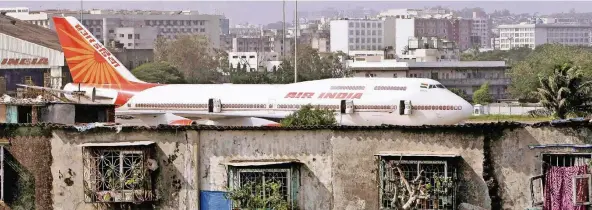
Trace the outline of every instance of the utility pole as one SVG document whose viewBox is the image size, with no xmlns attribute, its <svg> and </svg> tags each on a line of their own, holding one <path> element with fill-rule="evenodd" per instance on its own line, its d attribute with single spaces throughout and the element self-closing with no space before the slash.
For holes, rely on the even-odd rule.
<svg viewBox="0 0 592 210">
<path fill-rule="evenodd" d="M 295 27 L 294 46 L 294 82 L 296 83 L 298 78 L 297 71 L 297 40 L 299 28 L 299 24 L 297 12 L 298 12 L 297 7 L 297 0 L 295 2 Z"/>
<path fill-rule="evenodd" d="M 80 21 L 82 24 L 83 16 L 83 0 L 80 1 L 80 7 L 81 5 L 80 10 Z"/>
<path fill-rule="evenodd" d="M 283 0 L 283 29 L 282 46 L 282 59 L 285 58 L 286 54 L 286 44 L 285 40 L 286 36 L 286 28 L 285 11 L 285 0 Z"/>
</svg>

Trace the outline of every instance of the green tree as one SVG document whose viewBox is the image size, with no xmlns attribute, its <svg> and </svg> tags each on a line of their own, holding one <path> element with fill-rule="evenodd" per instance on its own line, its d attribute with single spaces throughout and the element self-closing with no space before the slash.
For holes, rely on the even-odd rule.
<svg viewBox="0 0 592 210">
<path fill-rule="evenodd" d="M 186 82 L 183 75 L 178 69 L 171 65 L 165 62 L 153 62 L 151 63 L 146 63 L 139 66 L 132 70 L 132 74 L 139 79 L 144 81 L 153 83 L 170 84 L 181 84 Z"/>
<path fill-rule="evenodd" d="M 553 112 L 553 116 L 560 119 L 564 119 L 569 115 L 579 116 L 588 113 L 592 110 L 591 105 L 592 99 L 590 96 L 590 87 L 592 87 L 592 81 L 584 81 L 583 75 L 579 67 L 575 66 L 571 63 L 566 63 L 562 65 L 556 65 L 553 69 L 553 75 L 546 77 L 542 75 L 539 81 L 541 86 L 537 91 L 541 104 L 549 111 Z"/>
<path fill-rule="evenodd" d="M 296 111 L 285 118 L 279 123 L 283 126 L 306 126 L 327 125 L 336 125 L 337 123 L 334 112 L 328 109 L 322 109 L 314 108 L 311 104 L 302 106 L 299 111 Z"/>
<path fill-rule="evenodd" d="M 457 88 L 450 88 L 449 91 L 450 91 L 457 95 L 466 100 L 471 100 L 471 98 L 467 95 L 465 91 Z"/>
<path fill-rule="evenodd" d="M 223 69 L 228 68 L 228 61 L 224 62 L 226 58 L 225 53 L 211 48 L 210 44 L 206 37 L 201 35 L 182 35 L 173 40 L 169 40 L 162 38 L 157 39 L 155 46 L 155 60 L 160 61 L 167 62 L 179 69 L 183 74 L 187 82 L 192 83 L 217 83 L 221 81 Z"/>
<path fill-rule="evenodd" d="M 508 74 L 512 81 L 508 89 L 509 92 L 514 98 L 530 100 L 537 100 L 538 98 L 536 93 L 537 88 L 541 88 L 539 78 L 542 77 L 548 77 L 552 75 L 556 64 L 571 63 L 580 67 L 583 77 L 587 79 L 592 78 L 592 54 L 589 48 L 580 47 L 555 44 L 545 44 L 538 47 L 522 61 L 512 66 Z"/>
<path fill-rule="evenodd" d="M 476 104 L 487 104 L 492 102 L 493 101 L 492 97 L 489 92 L 489 85 L 488 83 L 484 83 L 479 89 L 473 93 L 473 102 Z"/>
<path fill-rule="evenodd" d="M 482 52 L 477 51 L 473 51 L 469 53 L 465 53 L 461 55 L 461 60 L 464 61 L 506 61 L 507 65 L 511 66 L 526 59 L 526 57 L 534 51 L 528 47 L 521 47 L 519 48 L 515 48 L 508 50 L 497 50 Z"/>
</svg>

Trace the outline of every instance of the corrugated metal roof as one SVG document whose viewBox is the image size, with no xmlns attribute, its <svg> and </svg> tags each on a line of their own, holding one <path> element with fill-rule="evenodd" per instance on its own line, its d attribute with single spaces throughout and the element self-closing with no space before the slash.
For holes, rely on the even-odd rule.
<svg viewBox="0 0 592 210">
<path fill-rule="evenodd" d="M 1 33 L 21 39 L 30 42 L 55 50 L 62 51 L 61 45 L 59 44 L 59 40 L 56 32 L 46 28 L 25 22 L 15 18 L 8 16 L 0 14 L 0 33 Z"/>
<path fill-rule="evenodd" d="M 109 130 L 116 131 L 120 129 L 124 131 L 142 130 L 147 131 L 163 131 L 167 130 L 172 131 L 195 130 L 215 130 L 219 131 L 232 130 L 333 130 L 337 131 L 372 130 L 393 130 L 416 131 L 436 129 L 455 130 L 465 131 L 479 129 L 485 130 L 498 129 L 506 129 L 526 127 L 569 127 L 592 126 L 592 123 L 588 120 L 584 121 L 565 121 L 552 123 L 548 122 L 529 123 L 509 122 L 474 123 L 470 123 L 455 125 L 432 125 L 414 126 L 392 125 L 370 126 L 305 126 L 283 127 L 278 127 L 272 126 L 268 127 L 262 126 L 220 126 L 198 125 L 169 125 L 147 126 L 125 126 L 114 124 L 108 124 L 105 126 L 97 126 L 87 130 Z M 40 123 L 36 124 L 24 123 L 0 123 L 0 127 L 41 127 L 66 130 L 71 131 L 78 131 L 77 126 L 53 123 Z"/>
</svg>

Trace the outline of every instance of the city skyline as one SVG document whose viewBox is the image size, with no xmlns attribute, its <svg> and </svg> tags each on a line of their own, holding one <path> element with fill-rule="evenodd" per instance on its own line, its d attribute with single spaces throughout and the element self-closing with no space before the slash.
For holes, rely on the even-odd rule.
<svg viewBox="0 0 592 210">
<path fill-rule="evenodd" d="M 140 4 L 136 1 L 124 1 L 115 3 L 114 1 L 83 1 L 82 5 L 84 10 L 97 9 L 156 10 L 193 10 L 203 14 L 223 14 L 234 24 L 248 23 L 253 24 L 267 24 L 282 21 L 282 1 L 254 1 L 250 2 L 244 1 L 223 2 L 217 1 L 150 1 Z M 592 12 L 592 2 L 570 2 L 569 4 L 553 1 L 537 2 L 535 7 L 532 1 L 501 2 L 497 1 L 458 1 L 454 2 L 438 1 L 413 1 L 380 2 L 374 1 L 369 2 L 353 1 L 342 1 L 343 4 L 335 4 L 339 1 L 303 1 L 298 3 L 299 12 L 313 12 L 332 8 L 336 10 L 349 10 L 359 8 L 365 8 L 371 10 L 382 11 L 388 9 L 414 8 L 418 9 L 426 7 L 441 6 L 456 10 L 479 7 L 489 13 L 494 11 L 507 9 L 512 13 L 530 13 L 547 14 L 567 12 L 575 8 L 576 12 Z M 27 7 L 33 11 L 52 9 L 62 9 L 79 10 L 81 6 L 80 1 L 58 1 L 54 2 L 32 1 L 11 1 L 1 3 L 0 7 Z M 294 16 L 294 1 L 286 1 L 286 22 L 293 22 Z M 253 13 L 252 11 L 267 11 Z"/>
</svg>

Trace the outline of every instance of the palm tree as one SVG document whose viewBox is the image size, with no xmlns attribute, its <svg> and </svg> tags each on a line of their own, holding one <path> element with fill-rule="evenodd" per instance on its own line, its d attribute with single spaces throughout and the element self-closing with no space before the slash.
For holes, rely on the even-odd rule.
<svg viewBox="0 0 592 210">
<path fill-rule="evenodd" d="M 541 89 L 539 87 L 537 92 L 541 103 L 545 108 L 554 113 L 554 117 L 561 119 L 565 119 L 569 115 L 580 115 L 592 112 L 591 105 L 592 99 L 589 95 L 592 85 L 592 81 L 583 81 L 583 76 L 579 68 L 571 63 L 566 63 L 562 65 L 555 65 L 554 70 L 554 74 L 546 78 L 544 77 L 540 78 Z"/>
</svg>

